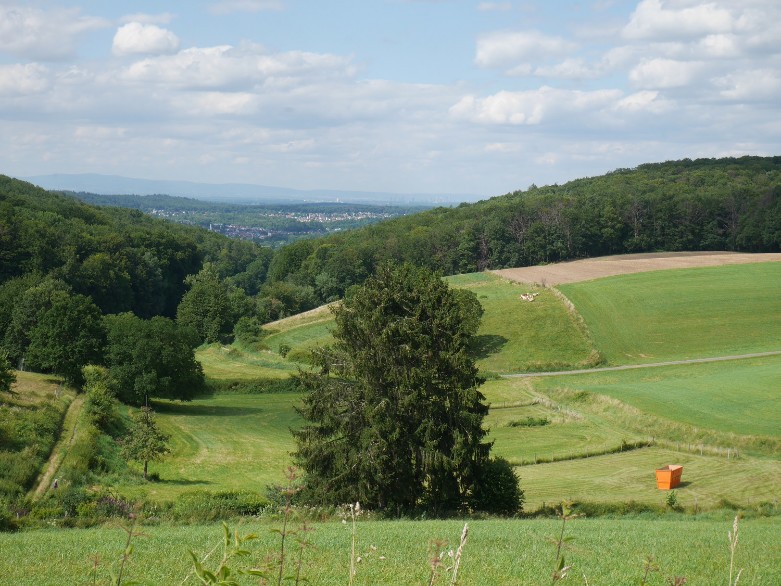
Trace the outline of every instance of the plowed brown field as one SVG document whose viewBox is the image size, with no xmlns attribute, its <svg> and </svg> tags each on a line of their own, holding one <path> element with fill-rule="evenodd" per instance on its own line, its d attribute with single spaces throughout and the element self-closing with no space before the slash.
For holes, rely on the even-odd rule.
<svg viewBox="0 0 781 586">
<path fill-rule="evenodd" d="M 555 285 L 585 281 L 609 276 L 668 269 L 708 267 L 724 265 L 777 261 L 781 261 L 781 253 L 762 253 L 758 254 L 723 252 L 675 252 L 673 253 L 649 253 L 611 256 L 579 260 L 555 264 L 496 270 L 491 272 L 504 278 L 528 284 Z"/>
</svg>

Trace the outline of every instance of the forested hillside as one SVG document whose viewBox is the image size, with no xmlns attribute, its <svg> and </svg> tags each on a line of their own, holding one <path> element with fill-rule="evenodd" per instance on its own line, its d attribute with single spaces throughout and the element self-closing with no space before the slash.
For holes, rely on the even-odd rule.
<svg viewBox="0 0 781 586">
<path fill-rule="evenodd" d="M 603 176 L 577 180 L 559 186 L 535 187 L 452 209 L 441 208 L 335 236 L 313 243 L 301 243 L 282 254 L 290 259 L 284 271 L 297 277 L 311 276 L 313 263 L 327 266 L 332 258 L 344 257 L 340 265 L 354 265 L 356 260 L 370 266 L 382 258 L 404 259 L 452 274 L 622 253 L 691 250 L 779 251 L 781 244 L 781 157 L 745 157 L 741 158 L 688 160 L 642 165 L 635 169 L 620 169 Z"/>
<path fill-rule="evenodd" d="M 135 349 L 134 367 L 146 374 L 147 388 L 158 394 L 169 385 L 162 384 L 175 370 L 202 379 L 191 350 L 201 342 L 196 324 L 186 318 L 173 321 L 186 294 L 211 278 L 225 295 L 223 306 L 217 308 L 231 329 L 238 316 L 253 313 L 252 301 L 242 292 L 245 282 L 262 282 L 272 255 L 271 250 L 246 241 L 233 240 L 202 230 L 147 217 L 138 211 L 115 208 L 97 208 L 7 177 L 0 177 L 0 355 L 6 355 L 13 365 L 61 375 L 69 382 L 78 384 L 82 381 L 81 368 L 89 363 L 120 367 L 117 358 L 133 337 L 145 336 L 179 351 L 140 357 Z M 133 401 L 143 400 L 146 389 L 129 389 Z M 104 315 L 127 314 L 125 319 L 106 320 Z M 163 395 L 186 397 L 179 392 L 163 391 Z"/>
</svg>

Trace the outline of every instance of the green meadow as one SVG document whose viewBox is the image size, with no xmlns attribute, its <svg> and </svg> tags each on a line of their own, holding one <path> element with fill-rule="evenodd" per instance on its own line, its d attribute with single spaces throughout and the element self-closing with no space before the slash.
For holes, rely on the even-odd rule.
<svg viewBox="0 0 781 586">
<path fill-rule="evenodd" d="M 635 407 L 641 411 L 662 418 L 671 419 L 694 426 L 731 434 L 742 435 L 781 437 L 781 356 L 766 357 L 687 365 L 680 365 L 630 371 L 616 371 L 540 379 L 536 384 L 541 390 L 562 387 L 608 396 Z"/>
<path fill-rule="evenodd" d="M 503 378 L 491 375 L 481 389 L 491 407 L 486 422 L 495 452 L 517 466 L 527 493 L 527 510 L 566 498 L 620 503 L 630 500 L 656 505 L 664 501 L 654 484 L 653 469 L 671 463 L 698 462 L 686 465 L 685 478 L 692 482 L 681 488 L 681 502 L 710 509 L 726 501 L 747 505 L 779 497 L 780 405 L 781 357 L 770 357 L 551 377 Z M 229 489 L 263 491 L 268 484 L 281 482 L 295 446 L 289 431 L 300 422 L 292 406 L 301 399 L 296 393 L 220 394 L 187 403 L 157 403 L 161 423 L 173 439 L 173 454 L 155 467 L 163 480 L 158 483 L 117 487 L 125 493 L 165 499 L 195 489 Z M 519 298 L 528 289 L 484 273 L 449 277 L 450 284 L 474 291 L 485 310 L 476 348 L 481 368 L 486 374 L 533 370 L 543 364 L 565 369 L 583 367 L 596 352 L 608 355 L 587 310 L 582 320 L 555 291 L 543 289 L 531 304 Z M 697 331 L 709 331 L 711 320 L 679 321 L 682 310 L 651 302 L 670 290 L 670 282 L 701 303 L 700 286 L 719 291 L 754 282 L 758 297 L 774 308 L 768 291 L 779 276 L 779 262 L 721 268 L 658 272 L 604 279 L 563 288 L 568 292 L 597 291 L 604 308 L 606 295 L 632 295 L 635 307 L 655 306 L 649 322 L 613 319 L 615 328 L 629 331 L 637 324 L 638 340 L 648 336 L 646 322 L 661 330 L 674 327 L 664 320 L 673 320 L 679 338 L 697 338 Z M 272 323 L 265 351 L 253 352 L 237 347 L 208 346 L 197 354 L 209 379 L 243 381 L 285 379 L 305 364 L 298 361 L 306 350 L 329 341 L 332 318 L 327 308 Z M 739 348 L 766 350 L 777 346 L 751 346 L 753 314 L 732 312 L 727 336 L 709 340 L 711 357 L 725 338 L 730 345 L 722 350 L 732 354 Z M 285 359 L 277 351 L 282 344 L 292 348 Z M 681 359 L 681 354 L 668 353 L 666 358 Z"/>
<path fill-rule="evenodd" d="M 781 347 L 781 263 L 772 262 L 707 268 L 658 271 L 620 276 L 561 286 L 560 290 L 571 300 L 585 321 L 597 347 L 609 364 L 632 364 L 741 354 L 777 350 Z"/>
<path fill-rule="evenodd" d="M 264 394 L 221 394 L 184 403 L 169 401 L 157 401 L 153 404 L 162 430 L 171 436 L 171 455 L 152 467 L 160 476 L 160 482 L 140 484 L 116 485 L 117 490 L 134 498 L 142 497 L 154 500 L 172 500 L 182 493 L 200 489 L 213 491 L 242 490 L 265 493 L 267 485 L 285 483 L 284 470 L 290 463 L 290 453 L 295 447 L 289 430 L 299 424 L 300 420 L 293 407 L 301 395 L 286 393 Z"/>
<path fill-rule="evenodd" d="M 581 368 L 590 366 L 598 359 L 595 351 L 577 317 L 570 311 L 553 290 L 523 286 L 486 273 L 448 278 L 448 282 L 455 287 L 468 289 L 476 295 L 485 310 L 477 338 L 477 363 L 481 371 L 504 374 L 518 372 Z M 523 301 L 520 296 L 526 293 L 537 294 L 533 302 Z"/>
<path fill-rule="evenodd" d="M 477 336 L 475 352 L 478 366 L 485 373 L 508 373 L 532 371 L 581 368 L 593 366 L 598 356 L 579 319 L 553 290 L 526 287 L 500 278 L 488 273 L 474 273 L 446 278 L 450 286 L 472 290 L 484 307 L 484 316 Z M 263 340 L 272 353 L 278 353 L 281 346 L 289 346 L 288 362 L 306 363 L 306 352 L 332 341 L 330 333 L 333 319 L 327 306 L 314 311 L 280 320 L 263 327 L 271 333 Z M 203 363 L 208 375 L 216 378 L 228 376 L 222 369 L 214 350 L 199 353 L 198 357 Z M 537 293 L 534 303 L 523 301 L 520 297 L 524 293 Z M 242 366 L 243 373 L 252 371 Z"/>
<path fill-rule="evenodd" d="M 665 584 L 666 577 L 685 576 L 690 584 L 725 584 L 729 575 L 727 532 L 732 526 L 732 518 L 698 519 L 676 516 L 668 518 L 576 519 L 567 523 L 564 556 L 573 568 L 567 582 L 595 584 L 637 584 L 643 576 L 645 560 L 651 555 L 658 570 L 649 577 L 648 584 Z M 106 583 L 124 548 L 126 535 L 118 526 L 92 529 L 46 530 L 16 534 L 0 534 L 0 574 L 4 583 L 25 586 L 48 584 L 93 584 L 90 573 L 97 555 L 98 583 Z M 471 520 L 458 574 L 459 585 L 549 585 L 556 548 L 551 542 L 559 537 L 561 524 L 554 520 Z M 464 521 L 359 521 L 356 527 L 356 563 L 355 584 L 395 585 L 429 583 L 431 575 L 429 563 L 433 553 L 457 548 Z M 210 525 L 144 527 L 133 543 L 134 548 L 125 568 L 125 578 L 145 584 L 195 584 L 189 550 L 204 559 L 206 568 L 216 568 L 222 551 L 222 527 Z M 777 518 L 741 520 L 739 542 L 735 557 L 735 571 L 743 569 L 740 585 L 766 586 L 781 583 L 781 550 L 777 538 L 781 525 Z M 315 585 L 348 584 L 352 527 L 337 520 L 312 524 L 306 538 L 313 545 L 303 553 L 302 576 Z M 236 562 L 252 568 L 279 549 L 279 520 L 245 522 L 236 527 L 241 535 L 256 533 L 259 539 L 248 543 L 249 556 Z M 255 578 L 237 576 L 240 584 L 258 583 Z M 289 545 L 294 560 L 298 550 L 292 539 Z M 449 583 L 447 574 L 436 583 Z M 288 569 L 292 575 L 295 566 L 289 561 Z"/>
</svg>

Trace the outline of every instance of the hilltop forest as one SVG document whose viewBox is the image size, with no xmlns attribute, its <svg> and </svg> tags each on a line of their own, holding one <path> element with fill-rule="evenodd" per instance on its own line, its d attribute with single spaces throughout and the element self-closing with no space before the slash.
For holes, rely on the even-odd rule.
<svg viewBox="0 0 781 586">
<path fill-rule="evenodd" d="M 686 160 L 644 165 L 559 185 L 535 187 L 456 208 L 439 208 L 320 238 L 299 240 L 278 250 L 146 216 L 138 210 L 95 206 L 0 175 L 0 344 L 13 364 L 26 357 L 29 366 L 54 372 L 65 357 L 72 362 L 68 372 L 58 372 L 77 383 L 82 364 L 107 360 L 118 353 L 123 329 L 167 332 L 186 347 L 229 338 L 236 332 L 250 335 L 264 323 L 340 298 L 350 286 L 364 281 L 383 260 L 407 261 L 448 274 L 453 274 L 611 254 L 664 250 L 722 250 L 773 252 L 781 250 L 781 157 L 747 157 L 723 159 Z M 52 338 L 64 335 L 72 350 L 50 348 Z M 101 316 L 127 313 L 134 316 L 107 320 Z M 81 328 L 81 338 L 73 337 L 73 328 Z"/>
</svg>

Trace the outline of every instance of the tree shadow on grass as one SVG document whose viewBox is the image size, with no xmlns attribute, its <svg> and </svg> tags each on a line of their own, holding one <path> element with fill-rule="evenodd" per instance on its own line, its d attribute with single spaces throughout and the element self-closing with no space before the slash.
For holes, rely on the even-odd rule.
<svg viewBox="0 0 781 586">
<path fill-rule="evenodd" d="M 483 359 L 499 352 L 509 340 L 503 336 L 490 334 L 486 334 L 482 335 L 478 335 L 474 337 L 470 350 L 475 359 Z"/>
<path fill-rule="evenodd" d="M 194 416 L 229 417 L 258 414 L 265 410 L 258 407 L 240 407 L 211 405 L 195 404 L 184 402 L 179 403 L 169 402 L 162 403 L 154 402 L 153 404 L 155 412 L 159 414 L 164 414 Z"/>
<path fill-rule="evenodd" d="M 168 479 L 162 478 L 154 482 L 157 484 L 161 484 L 177 486 L 187 486 L 206 485 L 213 484 L 213 481 L 203 480 L 174 479 Z"/>
</svg>

